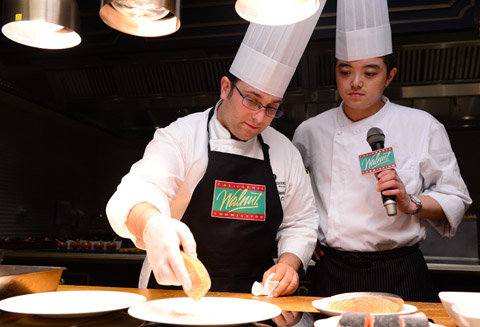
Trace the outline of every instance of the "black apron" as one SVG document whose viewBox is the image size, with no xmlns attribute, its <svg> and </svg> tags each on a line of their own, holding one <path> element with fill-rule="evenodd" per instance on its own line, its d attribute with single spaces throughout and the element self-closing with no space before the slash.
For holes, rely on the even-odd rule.
<svg viewBox="0 0 480 327">
<path fill-rule="evenodd" d="M 254 281 L 262 281 L 264 272 L 273 265 L 273 258 L 276 254 L 276 235 L 283 218 L 283 212 L 273 172 L 270 163 L 267 144 L 263 142 L 262 135 L 257 136 L 263 150 L 264 160 L 210 150 L 210 144 L 208 144 L 208 164 L 205 174 L 196 187 L 182 220 L 190 229 L 196 240 L 198 257 L 206 267 L 212 280 L 211 291 L 238 292 L 250 292 Z M 209 122 L 215 111 L 211 109 L 207 123 L 207 132 Z M 155 280 L 152 273 L 148 287 L 154 287 L 151 282 Z"/>
<path fill-rule="evenodd" d="M 374 252 L 359 252 L 341 251 L 327 247 L 323 247 L 325 254 L 315 266 L 309 295 L 326 297 L 341 293 L 366 291 L 375 292 L 385 292 L 399 295 L 406 301 L 439 302 L 436 290 L 428 270 L 426 263 L 418 245 L 403 247 L 391 250 Z"/>
</svg>

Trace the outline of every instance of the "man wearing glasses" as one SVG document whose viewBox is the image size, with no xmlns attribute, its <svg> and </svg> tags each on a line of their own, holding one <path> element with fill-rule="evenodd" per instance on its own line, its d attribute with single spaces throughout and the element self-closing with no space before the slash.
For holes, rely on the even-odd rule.
<svg viewBox="0 0 480 327">
<path fill-rule="evenodd" d="M 268 295 L 279 296 L 295 293 L 299 285 L 299 274 L 305 273 L 316 243 L 318 220 L 312 189 L 299 152 L 286 137 L 269 126 L 273 120 L 283 115 L 282 98 L 319 17 L 320 11 L 311 18 L 298 24 L 274 27 L 251 24 L 227 76 L 221 78 L 220 100 L 213 108 L 181 118 L 164 128 L 158 129 L 140 161 L 134 164 L 107 205 L 107 214 L 114 231 L 121 236 L 132 239 L 137 247 L 146 249 L 147 257 L 140 278 L 139 287 L 159 287 L 163 285 L 181 285 L 188 290 L 191 284 L 180 253 L 180 247 L 190 256 L 199 258 L 207 268 L 212 281 L 211 291 L 250 292 L 255 281 L 266 282 L 269 276 L 277 287 Z M 287 53 L 288 60 L 282 62 L 282 57 L 274 52 L 264 53 L 270 49 L 295 49 L 296 53 Z M 244 42 L 253 36 L 257 39 L 255 45 L 260 47 L 259 51 Z"/>
</svg>

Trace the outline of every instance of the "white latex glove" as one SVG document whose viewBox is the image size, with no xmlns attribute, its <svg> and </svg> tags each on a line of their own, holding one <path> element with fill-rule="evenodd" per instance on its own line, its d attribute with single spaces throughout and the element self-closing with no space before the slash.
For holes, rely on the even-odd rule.
<svg viewBox="0 0 480 327">
<path fill-rule="evenodd" d="M 187 225 L 176 219 L 159 214 L 157 214 L 147 221 L 143 234 L 143 240 L 145 244 L 148 258 L 150 264 L 157 282 L 163 285 L 182 285 L 187 290 L 191 288 L 191 282 L 178 246 L 182 245 L 184 252 L 192 257 L 196 257 L 196 244 L 193 236 Z"/>
</svg>

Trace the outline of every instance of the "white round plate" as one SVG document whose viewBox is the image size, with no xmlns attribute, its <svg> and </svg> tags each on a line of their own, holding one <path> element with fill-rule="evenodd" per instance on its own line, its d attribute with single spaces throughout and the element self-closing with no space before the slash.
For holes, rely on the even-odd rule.
<svg viewBox="0 0 480 327">
<path fill-rule="evenodd" d="M 336 316 L 328 318 L 316 320 L 314 323 L 314 327 L 337 327 L 340 316 Z M 429 327 L 444 327 L 446 326 L 430 323 L 429 322 Z"/>
<path fill-rule="evenodd" d="M 344 311 L 333 310 L 328 308 L 328 304 L 329 302 L 338 298 L 343 298 L 347 296 L 350 296 L 355 293 L 343 293 L 345 294 L 340 294 L 330 297 L 319 300 L 312 301 L 312 305 L 326 315 L 332 316 L 341 315 Z M 400 311 L 392 314 L 408 314 L 413 313 L 417 311 L 417 307 L 407 304 L 403 304 L 403 305 Z M 381 313 L 381 315 L 386 315 L 389 313 Z M 371 315 L 376 315 L 375 313 Z M 363 293 L 366 294 L 368 293 Z"/>
<path fill-rule="evenodd" d="M 57 292 L 49 292 L 28 294 L 8 298 L 0 301 L 0 309 L 9 312 L 25 314 L 32 314 L 41 316 L 65 318 L 91 316 L 124 309 L 136 304 L 147 301 L 145 297 L 138 294 L 125 292 L 107 291 L 59 291 Z"/>
<path fill-rule="evenodd" d="M 128 313 L 135 318 L 147 321 L 167 324 L 184 325 L 227 325 L 248 323 L 266 320 L 273 318 L 281 314 L 281 309 L 277 306 L 266 302 L 247 299 L 216 297 L 204 297 L 196 302 L 192 298 L 183 297 L 181 298 L 172 298 L 149 301 L 133 306 L 128 309 Z"/>
</svg>

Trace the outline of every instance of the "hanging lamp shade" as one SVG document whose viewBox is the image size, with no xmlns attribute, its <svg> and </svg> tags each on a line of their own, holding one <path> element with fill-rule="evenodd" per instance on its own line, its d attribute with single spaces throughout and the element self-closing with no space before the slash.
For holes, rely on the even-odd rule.
<svg viewBox="0 0 480 327">
<path fill-rule="evenodd" d="M 74 47 L 81 42 L 81 38 L 78 33 L 79 27 L 79 10 L 76 0 L 3 0 L 2 23 L 2 33 L 8 38 L 18 43 L 28 46 L 46 49 L 62 49 Z"/>
<path fill-rule="evenodd" d="M 316 13 L 320 5 L 321 0 L 237 0 L 235 4 L 235 8 L 239 16 L 246 20 L 257 24 L 268 25 L 286 25 L 295 23 L 306 19 Z"/>
<path fill-rule="evenodd" d="M 180 26 L 180 0 L 101 0 L 101 6 L 99 14 L 102 20 L 109 26 L 121 32 L 137 36 L 150 37 L 156 37 L 168 35 L 177 31 Z"/>
</svg>

